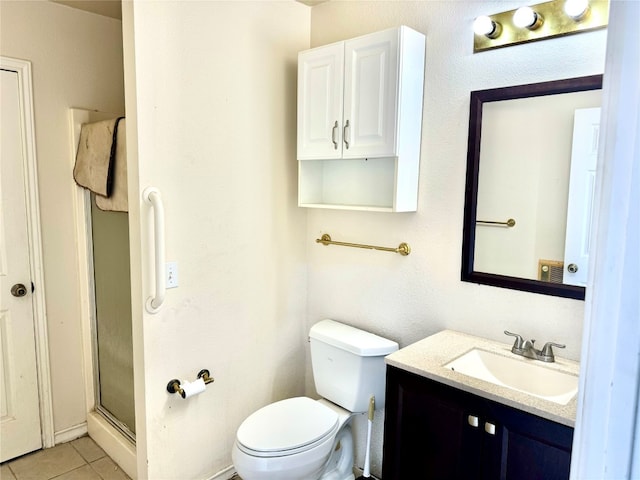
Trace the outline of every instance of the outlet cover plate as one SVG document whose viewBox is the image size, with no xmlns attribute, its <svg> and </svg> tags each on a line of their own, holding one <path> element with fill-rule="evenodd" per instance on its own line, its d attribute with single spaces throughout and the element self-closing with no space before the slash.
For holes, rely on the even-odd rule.
<svg viewBox="0 0 640 480">
<path fill-rule="evenodd" d="M 178 269 L 177 262 L 167 262 L 165 267 L 166 275 L 166 288 L 174 288 L 178 287 Z"/>
</svg>

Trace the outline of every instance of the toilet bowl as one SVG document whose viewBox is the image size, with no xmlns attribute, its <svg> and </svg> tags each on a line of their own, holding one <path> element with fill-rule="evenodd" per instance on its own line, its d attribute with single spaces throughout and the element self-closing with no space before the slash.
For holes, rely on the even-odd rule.
<svg viewBox="0 0 640 480">
<path fill-rule="evenodd" d="M 353 444 L 349 422 L 351 413 L 325 400 L 315 400 L 305 397 L 296 397 L 268 405 L 259 410 L 246 419 L 238 430 L 232 453 L 233 464 L 243 480 L 317 480 L 353 480 L 352 466 L 353 462 Z"/>
<path fill-rule="evenodd" d="M 350 421 L 353 416 L 367 411 L 370 397 L 374 395 L 377 408 L 382 408 L 384 404 L 385 372 L 384 356 L 398 349 L 397 343 L 358 329 L 330 320 L 324 320 L 315 324 L 310 331 L 311 356 L 316 389 L 323 398 L 316 400 L 306 397 L 289 398 L 265 406 L 253 413 L 239 426 L 232 452 L 233 465 L 243 480 L 354 480 L 353 467 L 353 444 Z"/>
</svg>

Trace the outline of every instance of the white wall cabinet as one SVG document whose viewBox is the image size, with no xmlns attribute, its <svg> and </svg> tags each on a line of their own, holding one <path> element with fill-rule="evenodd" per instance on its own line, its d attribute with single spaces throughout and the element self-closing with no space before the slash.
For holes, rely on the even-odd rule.
<svg viewBox="0 0 640 480">
<path fill-rule="evenodd" d="M 308 207 L 387 211 L 415 211 L 417 207 L 418 178 L 423 96 L 425 36 L 407 27 L 399 27 L 300 52 L 298 67 L 298 125 L 299 205 Z"/>
</svg>

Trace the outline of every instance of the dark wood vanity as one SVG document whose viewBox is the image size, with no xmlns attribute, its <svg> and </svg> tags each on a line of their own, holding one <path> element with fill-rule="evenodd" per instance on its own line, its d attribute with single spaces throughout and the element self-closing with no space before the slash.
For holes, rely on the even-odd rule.
<svg viewBox="0 0 640 480">
<path fill-rule="evenodd" d="M 458 389 L 392 366 L 387 366 L 387 377 L 382 478 L 386 480 L 472 480 L 567 480 L 569 475 L 573 428 Z"/>
<path fill-rule="evenodd" d="M 386 357 L 387 373 L 382 478 L 388 480 L 568 480 L 577 403 L 579 363 L 556 355 L 555 362 L 547 363 L 523 358 L 513 353 L 511 345 L 451 330 L 444 330 L 403 348 Z M 471 358 L 473 362 L 483 362 L 477 351 L 502 363 L 502 370 L 487 366 L 482 368 L 493 368 L 493 380 L 474 377 L 472 370 L 465 374 L 462 359 Z M 564 396 L 558 396 L 556 373 L 562 373 L 565 385 L 572 385 Z M 515 382 L 515 378 L 524 380 L 523 384 L 512 383 L 512 388 L 501 382 Z M 521 389 L 529 388 L 530 394 Z"/>
</svg>

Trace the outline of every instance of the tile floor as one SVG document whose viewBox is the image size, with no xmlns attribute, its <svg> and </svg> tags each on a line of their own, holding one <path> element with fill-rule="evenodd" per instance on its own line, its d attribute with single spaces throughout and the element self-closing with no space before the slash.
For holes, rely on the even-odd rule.
<svg viewBox="0 0 640 480">
<path fill-rule="evenodd" d="M 60 444 L 53 448 L 38 451 L 1 464 L 0 469 L 0 480 L 131 480 L 105 453 L 91 438 L 85 436 L 64 444 Z"/>
</svg>

